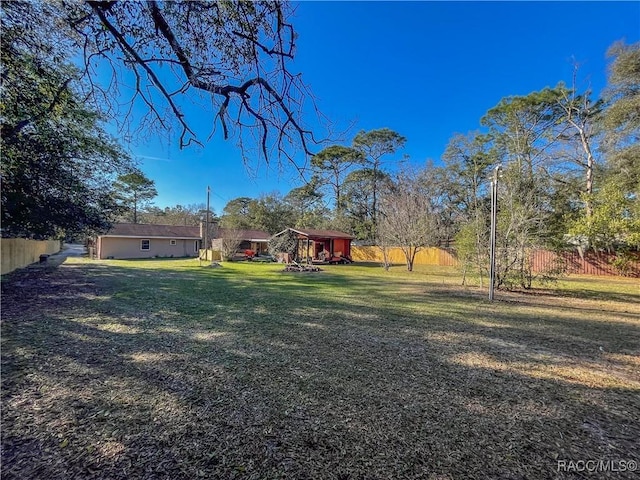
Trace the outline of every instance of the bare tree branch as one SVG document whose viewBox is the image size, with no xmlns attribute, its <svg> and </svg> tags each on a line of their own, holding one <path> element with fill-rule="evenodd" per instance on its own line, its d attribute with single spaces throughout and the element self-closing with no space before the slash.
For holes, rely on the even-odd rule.
<svg viewBox="0 0 640 480">
<path fill-rule="evenodd" d="M 224 140 L 236 136 L 246 162 L 255 157 L 244 147 L 251 146 L 266 163 L 276 154 L 279 166 L 285 158 L 301 172 L 312 154 L 312 145 L 319 145 L 327 141 L 307 126 L 303 116 L 308 105 L 328 135 L 330 123 L 319 111 L 312 95 L 299 73 L 290 72 L 288 61 L 294 58 L 295 31 L 287 19 L 291 9 L 289 4 L 276 1 L 254 1 L 231 0 L 223 5 L 217 2 L 165 2 L 153 0 L 142 2 L 87 1 L 83 4 L 67 0 L 61 0 L 68 23 L 80 41 L 84 40 L 85 73 L 96 92 L 99 81 L 98 71 L 88 64 L 98 58 L 112 65 L 113 81 L 102 91 L 111 92 L 133 80 L 131 88 L 137 90 L 128 102 L 142 102 L 148 112 L 139 122 L 169 130 L 173 121 L 181 129 L 180 148 L 197 141 L 197 128 L 188 121 L 183 100 L 193 100 L 197 90 L 211 95 L 212 129 L 207 139 L 212 139 L 219 123 Z M 115 107 L 114 96 L 107 93 L 104 100 Z M 130 108 L 126 121 L 135 121 Z M 167 103 L 168 115 L 158 105 Z M 251 133 L 255 141 L 240 138 Z M 143 81 L 145 77 L 151 82 L 148 86 Z M 116 57 L 122 51 L 124 58 Z"/>
<path fill-rule="evenodd" d="M 107 18 L 104 11 L 104 3 L 108 4 L 109 9 L 116 2 L 89 2 L 93 10 L 100 19 L 102 23 L 108 30 L 116 40 L 124 53 L 135 59 L 136 63 L 142 67 L 155 85 L 165 98 L 173 111 L 176 118 L 181 124 L 183 130 L 180 137 L 180 146 L 188 146 L 192 140 L 201 145 L 202 144 L 195 139 L 196 135 L 184 120 L 184 116 L 175 103 L 172 98 L 154 72 L 127 41 L 124 37 Z M 152 111 L 155 111 L 153 104 L 146 101 L 146 97 L 142 96 Z M 184 139 L 188 132 L 192 137 L 185 144 Z"/>
</svg>

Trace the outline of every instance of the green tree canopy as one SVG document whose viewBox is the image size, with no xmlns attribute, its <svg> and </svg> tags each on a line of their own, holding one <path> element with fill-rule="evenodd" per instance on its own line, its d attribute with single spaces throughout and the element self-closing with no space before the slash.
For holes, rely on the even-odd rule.
<svg viewBox="0 0 640 480">
<path fill-rule="evenodd" d="M 251 208 L 252 204 L 256 200 L 249 197 L 239 197 L 229 201 L 225 206 L 223 210 L 220 222 L 222 227 L 232 229 L 249 229 L 254 228 L 254 224 L 251 218 Z"/>
<path fill-rule="evenodd" d="M 251 210 L 250 215 L 252 228 L 254 228 L 265 231 L 270 234 L 275 234 L 290 226 L 294 223 L 293 213 L 285 201 L 280 194 L 276 192 L 261 195 L 258 199 L 251 203 Z"/>
<path fill-rule="evenodd" d="M 609 49 L 608 54 L 613 60 L 610 67 L 605 97 L 606 103 L 602 118 L 603 138 L 602 148 L 605 158 L 604 170 L 601 175 L 603 179 L 593 191 L 585 194 L 585 201 L 591 204 L 592 215 L 572 219 L 570 233 L 585 246 L 600 249 L 623 251 L 630 249 L 640 249 L 640 43 L 629 45 L 622 43 L 616 43 Z"/>
<path fill-rule="evenodd" d="M 127 218 L 134 223 L 138 223 L 139 219 L 139 212 L 148 205 L 151 200 L 157 196 L 157 192 L 154 181 L 147 178 L 142 172 L 138 170 L 119 176 L 114 184 L 114 188 L 116 192 L 116 197 L 123 211 L 126 212 Z"/>
<path fill-rule="evenodd" d="M 325 184 L 329 185 L 333 194 L 334 200 L 334 205 L 337 216 L 342 215 L 343 205 L 343 200 L 341 196 L 341 190 L 345 175 L 353 166 L 364 163 L 364 157 L 363 153 L 354 148 L 337 145 L 332 145 L 324 149 L 312 158 L 312 164 L 316 173 L 320 176 Z"/>
<path fill-rule="evenodd" d="M 613 58 L 610 68 L 606 93 L 607 107 L 605 111 L 603 125 L 606 132 L 606 142 L 607 162 L 613 175 L 620 187 L 640 197 L 640 42 L 630 45 L 617 43 L 610 48 L 608 52 L 609 56 Z"/>
<path fill-rule="evenodd" d="M 162 209 L 154 206 L 149 207 L 143 211 L 137 214 L 141 223 L 173 225 L 197 226 L 206 219 L 206 204 L 200 203 L 201 204 L 177 205 Z M 210 208 L 209 215 L 210 221 L 215 220 L 216 216 L 214 211 Z"/>
<path fill-rule="evenodd" d="M 389 128 L 383 128 L 367 131 L 360 131 L 354 138 L 352 146 L 362 152 L 366 157 L 372 168 L 377 169 L 380 167 L 383 156 L 394 153 L 405 145 L 407 139 Z"/>
<path fill-rule="evenodd" d="M 390 180 L 389 174 L 379 170 L 375 171 L 371 168 L 363 168 L 349 173 L 345 179 L 343 185 L 343 194 L 345 209 L 346 222 L 348 226 L 346 229 L 360 240 L 371 242 L 374 238 L 374 211 L 373 200 L 374 184 L 383 189 Z"/>
<path fill-rule="evenodd" d="M 367 167 L 372 169 L 373 173 L 371 177 L 372 185 L 372 205 L 371 230 L 372 240 L 376 238 L 376 231 L 378 207 L 377 202 L 379 186 L 379 178 L 377 174 L 382 165 L 382 158 L 386 155 L 392 154 L 404 146 L 407 139 L 389 128 L 382 128 L 369 131 L 360 131 L 354 138 L 353 143 L 353 147 L 362 152 L 365 157 L 367 163 Z"/>
<path fill-rule="evenodd" d="M 99 113 L 87 107 L 79 92 L 79 74 L 66 60 L 64 46 L 47 23 L 49 5 L 23 2 L 5 2 L 2 6 L 2 101 L 1 105 L 2 127 L 1 135 L 2 159 L 2 232 L 4 236 L 46 237 L 71 235 L 107 229 L 116 207 L 110 182 L 114 176 L 131 168 L 131 160 L 104 130 Z"/>
<path fill-rule="evenodd" d="M 287 225 L 300 228 L 320 228 L 325 222 L 326 211 L 323 200 L 323 195 L 319 189 L 319 182 L 317 177 L 313 177 L 310 181 L 302 186 L 293 189 L 283 198 L 290 211 L 293 221 L 293 225 Z"/>
</svg>

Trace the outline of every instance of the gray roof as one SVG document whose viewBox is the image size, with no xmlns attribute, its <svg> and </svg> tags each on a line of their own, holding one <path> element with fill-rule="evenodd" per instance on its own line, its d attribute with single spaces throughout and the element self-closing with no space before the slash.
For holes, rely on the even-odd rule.
<svg viewBox="0 0 640 480">
<path fill-rule="evenodd" d="M 196 226 L 183 226 L 167 225 L 149 224 L 115 223 L 107 233 L 100 236 L 113 237 L 144 238 L 165 238 L 188 239 L 201 239 L 200 227 Z"/>
</svg>

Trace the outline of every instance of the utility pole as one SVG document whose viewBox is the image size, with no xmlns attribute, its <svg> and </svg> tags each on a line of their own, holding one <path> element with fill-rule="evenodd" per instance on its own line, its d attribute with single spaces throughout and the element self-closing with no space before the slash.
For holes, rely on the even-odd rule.
<svg viewBox="0 0 640 480">
<path fill-rule="evenodd" d="M 497 222 L 497 208 L 498 182 L 499 176 L 502 166 L 500 165 L 495 167 L 494 172 L 493 179 L 491 183 L 491 222 L 490 245 L 490 263 L 489 296 L 490 301 L 494 301 L 494 296 L 495 278 L 496 274 L 495 270 L 495 266 Z"/>
</svg>

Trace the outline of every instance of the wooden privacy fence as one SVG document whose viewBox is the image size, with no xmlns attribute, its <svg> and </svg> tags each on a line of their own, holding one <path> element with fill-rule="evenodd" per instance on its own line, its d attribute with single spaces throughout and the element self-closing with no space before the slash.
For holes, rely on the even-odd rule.
<svg viewBox="0 0 640 480">
<path fill-rule="evenodd" d="M 532 268 L 535 273 L 542 273 L 551 269 L 558 265 L 562 265 L 566 267 L 566 273 L 573 274 L 598 275 L 603 276 L 618 276 L 623 275 L 636 277 L 640 277 L 640 255 L 637 254 L 631 255 L 624 261 L 620 255 L 604 253 L 597 253 L 591 252 L 585 253 L 581 256 L 578 251 L 568 251 L 559 253 L 542 250 L 538 250 L 533 252 L 531 256 Z"/>
<path fill-rule="evenodd" d="M 221 261 L 222 258 L 221 253 L 219 250 L 206 249 L 207 250 L 201 249 L 199 251 L 199 256 L 202 260 L 211 261 Z"/>
<path fill-rule="evenodd" d="M 419 251 L 416 255 L 414 265 L 420 265 L 458 266 L 459 262 L 452 251 L 434 247 L 430 247 Z M 381 247 L 375 246 L 351 246 L 351 256 L 354 261 L 367 262 L 376 262 L 381 263 L 384 261 Z M 399 247 L 390 247 L 388 255 L 389 261 L 394 264 L 398 263 L 401 264 L 406 263 L 405 255 Z"/>
<path fill-rule="evenodd" d="M 547 272 L 564 265 L 566 273 L 607 276 L 618 276 L 622 275 L 640 277 L 640 254 L 631 255 L 625 261 L 621 261 L 621 255 L 589 252 L 582 256 L 576 251 L 569 251 L 558 253 L 545 250 L 536 250 L 531 253 L 531 263 L 533 272 L 541 274 Z M 456 266 L 460 264 L 454 250 L 431 247 L 417 252 L 414 264 L 421 265 Z M 381 248 L 376 246 L 352 246 L 351 255 L 354 261 L 383 263 L 383 257 Z M 389 259 L 392 264 L 402 264 L 406 262 L 405 256 L 400 248 L 392 246 L 389 250 Z"/>
<path fill-rule="evenodd" d="M 40 254 L 52 254 L 60 251 L 61 245 L 60 241 L 56 240 L 43 240 L 43 241 L 18 238 L 3 238 L 0 240 L 1 260 L 1 274 L 3 275 L 24 267 L 39 261 Z"/>
</svg>

